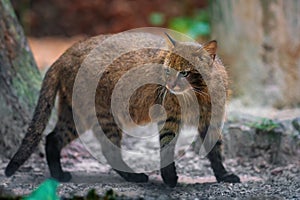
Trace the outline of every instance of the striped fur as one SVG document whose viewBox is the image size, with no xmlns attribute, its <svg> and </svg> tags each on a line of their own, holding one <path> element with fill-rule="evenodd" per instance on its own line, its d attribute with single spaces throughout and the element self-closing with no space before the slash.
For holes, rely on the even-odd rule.
<svg viewBox="0 0 300 200">
<path fill-rule="evenodd" d="M 157 63 L 164 66 L 159 73 L 153 73 L 154 77 L 160 75 L 166 85 L 147 84 L 137 89 L 130 99 L 129 112 L 134 123 L 145 124 L 151 122 L 148 112 L 153 105 L 160 104 L 165 108 L 167 119 L 163 120 L 159 119 L 157 121 L 160 131 L 161 161 L 162 168 L 161 172 L 164 182 L 172 188 L 177 184 L 177 177 L 174 159 L 174 149 L 181 124 L 193 124 L 193 120 L 197 119 L 199 134 L 204 139 L 209 125 L 219 127 L 223 120 L 225 101 L 221 99 L 215 103 L 220 112 L 212 113 L 212 95 L 220 95 L 218 88 L 222 88 L 223 95 L 227 93 L 227 74 L 220 60 L 216 56 L 216 42 L 213 41 L 203 46 L 196 43 L 184 43 L 171 40 L 168 51 L 159 49 L 145 49 L 124 54 L 112 63 L 104 72 L 105 76 L 99 81 L 95 99 L 82 99 L 82 108 L 95 102 L 95 108 L 98 121 L 108 140 L 102 139 L 101 143 L 104 155 L 113 168 L 116 163 L 127 172 L 115 169 L 118 174 L 128 181 L 137 182 L 147 182 L 148 176 L 142 173 L 135 173 L 123 160 L 119 148 L 112 149 L 108 146 L 109 141 L 117 147 L 121 148 L 122 131 L 111 112 L 111 96 L 115 85 L 126 72 L 137 66 L 149 63 Z M 63 171 L 60 161 L 60 153 L 62 148 L 78 137 L 73 117 L 74 111 L 72 104 L 73 87 L 78 70 L 85 59 L 102 41 L 109 37 L 102 35 L 85 40 L 76 44 L 66 51 L 49 69 L 44 79 L 40 94 L 39 101 L 26 135 L 21 146 L 8 165 L 5 172 L 7 176 L 11 176 L 28 158 L 36 147 L 47 124 L 57 93 L 59 97 L 58 121 L 55 129 L 46 137 L 46 156 L 51 175 L 60 181 L 67 181 L 71 180 L 71 174 Z M 218 181 L 239 182 L 239 178 L 235 175 L 227 172 L 223 166 L 221 154 L 221 139 L 219 132 L 215 131 L 219 141 L 208 155 L 211 164 Z M 200 116 L 194 113 L 181 113 L 180 98 L 192 107 L 188 93 L 192 91 L 196 95 Z M 164 38 L 145 33 L 145 40 L 161 46 L 167 46 Z M 86 129 L 92 128 L 95 132 L 97 127 L 90 123 L 91 113 L 88 109 L 82 116 Z M 133 37 L 121 42 L 127 45 L 137 44 Z M 125 90 L 135 80 L 129 80 L 120 85 Z M 128 120 L 124 117 L 119 116 L 118 120 L 126 124 Z M 143 77 L 145 72 L 139 70 L 135 77 Z M 210 121 L 214 116 L 218 116 L 215 121 Z M 208 85 L 214 89 L 209 92 Z"/>
</svg>

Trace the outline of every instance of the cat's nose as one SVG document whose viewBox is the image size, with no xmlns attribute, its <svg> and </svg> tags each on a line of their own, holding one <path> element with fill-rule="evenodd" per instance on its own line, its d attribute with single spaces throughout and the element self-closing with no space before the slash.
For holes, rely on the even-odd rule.
<svg viewBox="0 0 300 200">
<path fill-rule="evenodd" d="M 171 89 L 175 87 L 177 83 L 176 84 L 176 79 L 169 79 L 167 83 L 167 86 Z"/>
</svg>

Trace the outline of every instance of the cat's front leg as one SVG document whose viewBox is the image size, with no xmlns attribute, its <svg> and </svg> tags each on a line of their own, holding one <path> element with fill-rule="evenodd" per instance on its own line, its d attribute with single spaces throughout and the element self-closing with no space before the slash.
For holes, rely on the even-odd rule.
<svg viewBox="0 0 300 200">
<path fill-rule="evenodd" d="M 203 129 L 199 129 L 200 136 L 204 144 L 203 144 L 208 154 L 207 153 L 207 158 L 209 159 L 212 168 L 217 181 L 220 182 L 238 183 L 240 182 L 240 178 L 236 175 L 226 170 L 223 164 L 222 151 L 222 139 L 221 135 L 218 134 L 218 130 L 207 132 L 207 128 L 201 128 Z"/>
<path fill-rule="evenodd" d="M 177 138 L 178 129 L 179 125 L 177 120 L 173 118 L 167 118 L 163 127 L 160 131 L 160 144 L 161 152 L 160 150 L 161 162 L 161 175 L 164 182 L 166 184 L 171 187 L 175 187 L 177 183 L 178 179 L 178 178 L 174 161 L 174 156 L 175 146 Z"/>
<path fill-rule="evenodd" d="M 175 145 L 171 144 L 168 147 L 164 148 L 161 149 L 161 154 L 160 152 L 161 158 L 161 175 L 164 182 L 166 184 L 171 187 L 175 187 L 177 184 L 178 178 L 175 165 L 174 159 L 174 155 Z"/>
<path fill-rule="evenodd" d="M 238 183 L 240 182 L 240 178 L 236 175 L 230 172 L 227 172 L 227 171 L 223 165 L 222 160 L 222 147 L 221 149 L 222 141 L 220 140 L 219 139 L 207 156 L 211 163 L 211 166 L 214 172 L 216 178 L 218 182 L 225 182 L 234 183 Z"/>
</svg>

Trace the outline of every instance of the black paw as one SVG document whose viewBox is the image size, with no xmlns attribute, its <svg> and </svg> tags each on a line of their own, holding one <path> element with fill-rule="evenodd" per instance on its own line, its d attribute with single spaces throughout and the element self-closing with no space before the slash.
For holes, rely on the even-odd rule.
<svg viewBox="0 0 300 200">
<path fill-rule="evenodd" d="M 116 170 L 116 172 L 126 180 L 126 181 L 131 182 L 139 183 L 148 182 L 148 176 L 146 174 L 142 173 L 134 173 L 124 172 Z"/>
<path fill-rule="evenodd" d="M 161 169 L 161 175 L 164 182 L 166 184 L 170 187 L 174 188 L 177 184 L 178 178 L 176 171 L 175 165 L 174 162 L 169 165 Z"/>
<path fill-rule="evenodd" d="M 220 182 L 236 183 L 240 183 L 241 182 L 239 177 L 236 175 L 232 173 L 227 173 L 222 176 L 220 177 L 217 177 L 217 181 Z"/>
<path fill-rule="evenodd" d="M 69 182 L 71 180 L 72 176 L 70 172 L 60 172 L 62 173 L 52 175 L 53 178 L 60 182 Z"/>
</svg>

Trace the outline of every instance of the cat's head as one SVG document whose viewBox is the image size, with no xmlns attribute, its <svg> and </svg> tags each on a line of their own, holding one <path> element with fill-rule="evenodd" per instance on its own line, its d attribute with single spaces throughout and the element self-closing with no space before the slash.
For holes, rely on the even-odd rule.
<svg viewBox="0 0 300 200">
<path fill-rule="evenodd" d="M 199 44 L 194 42 L 180 42 L 176 41 L 167 34 L 166 35 L 166 39 L 169 47 L 169 51 L 164 62 L 164 69 L 163 76 L 166 84 L 166 88 L 173 94 L 183 94 L 187 91 L 192 89 L 192 90 L 200 92 L 206 89 L 206 84 L 203 76 L 207 75 L 210 71 L 210 69 L 216 57 L 217 43 L 215 40 L 209 42 L 204 45 Z"/>
</svg>

